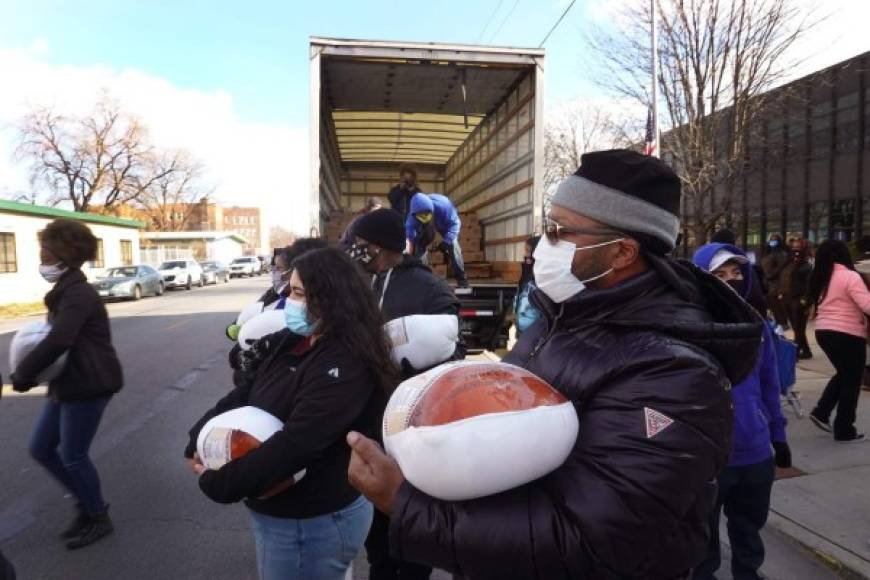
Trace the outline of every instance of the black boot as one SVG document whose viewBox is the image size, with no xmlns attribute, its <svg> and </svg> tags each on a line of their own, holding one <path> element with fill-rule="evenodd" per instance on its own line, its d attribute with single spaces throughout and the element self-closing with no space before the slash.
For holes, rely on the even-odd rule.
<svg viewBox="0 0 870 580">
<path fill-rule="evenodd" d="M 81 504 L 77 504 L 76 507 L 77 513 L 75 518 L 65 531 L 62 532 L 61 537 L 66 540 L 75 538 L 81 535 L 90 520 Z"/>
<path fill-rule="evenodd" d="M 83 548 L 93 543 L 110 534 L 114 531 L 114 527 L 108 514 L 108 505 L 105 510 L 100 514 L 87 516 L 88 522 L 79 536 L 69 541 L 66 545 L 67 549 L 72 550 Z"/>
<path fill-rule="evenodd" d="M 813 355 L 810 349 L 807 347 L 808 348 L 801 349 L 799 350 L 798 355 L 798 359 L 803 360 L 812 359 Z"/>
</svg>

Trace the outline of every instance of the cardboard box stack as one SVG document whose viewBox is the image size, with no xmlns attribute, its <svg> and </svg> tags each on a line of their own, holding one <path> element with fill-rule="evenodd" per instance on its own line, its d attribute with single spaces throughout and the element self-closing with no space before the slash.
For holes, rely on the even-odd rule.
<svg viewBox="0 0 870 580">
<path fill-rule="evenodd" d="M 465 264 L 466 273 L 469 279 L 483 279 L 492 277 L 492 265 L 486 262 L 483 241 L 483 230 L 476 213 L 462 213 L 460 217 L 462 224 L 459 238 Z"/>
<path fill-rule="evenodd" d="M 355 216 L 355 212 L 348 210 L 338 212 L 334 212 L 330 214 L 330 220 L 327 222 L 324 234 L 324 238 L 330 245 L 334 245 L 338 243 L 345 230 Z"/>
</svg>

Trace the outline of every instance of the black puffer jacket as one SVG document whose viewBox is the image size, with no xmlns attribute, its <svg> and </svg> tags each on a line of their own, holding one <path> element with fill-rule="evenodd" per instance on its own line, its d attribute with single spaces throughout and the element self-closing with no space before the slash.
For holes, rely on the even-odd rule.
<svg viewBox="0 0 870 580">
<path fill-rule="evenodd" d="M 389 321 L 411 315 L 436 315 L 451 314 L 459 317 L 460 304 L 451 286 L 443 279 L 437 276 L 416 257 L 405 255 L 402 263 L 389 271 L 378 274 L 373 281 L 373 288 L 376 298 L 380 302 L 384 320 Z M 401 379 L 403 380 L 429 369 L 412 369 L 405 361 L 402 365 Z M 451 360 L 460 360 L 465 357 L 466 349 L 461 339 Z"/>
<path fill-rule="evenodd" d="M 760 342 L 762 321 L 723 283 L 694 267 L 651 256 L 652 270 L 609 290 L 587 290 L 559 307 L 538 292 L 532 297 L 544 315 L 524 335 L 506 361 L 525 367 L 548 381 L 575 403 L 581 422 L 576 446 L 564 465 L 546 477 L 519 488 L 484 499 L 455 503 L 434 500 L 405 483 L 400 489 L 391 518 L 391 550 L 396 558 L 435 565 L 474 579 L 554 579 L 673 578 L 685 573 L 705 557 L 708 539 L 708 516 L 716 491 L 713 481 L 728 460 L 733 416 L 729 388 L 753 368 Z M 658 433 L 650 421 L 660 417 Z"/>
<path fill-rule="evenodd" d="M 48 310 L 48 320 L 52 325 L 52 331 L 20 363 L 15 371 L 15 381 L 31 385 L 39 374 L 67 351 L 68 359 L 63 371 L 49 386 L 49 395 L 59 401 L 75 401 L 110 395 L 121 390 L 123 383 L 122 369 L 111 340 L 111 332 L 106 307 L 79 269 L 69 269 L 46 295 L 44 301 Z"/>
<path fill-rule="evenodd" d="M 373 289 L 379 302 L 383 298 L 382 309 L 384 317 L 387 321 L 406 316 L 420 314 L 459 314 L 459 302 L 451 286 L 443 279 L 433 274 L 430 268 L 422 263 L 418 258 L 406 255 L 401 263 L 390 271 L 378 274 L 374 280 Z"/>
</svg>

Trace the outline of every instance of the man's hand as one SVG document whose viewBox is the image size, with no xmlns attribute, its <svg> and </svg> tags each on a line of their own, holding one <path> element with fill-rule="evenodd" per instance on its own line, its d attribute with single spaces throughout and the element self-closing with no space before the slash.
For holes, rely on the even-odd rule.
<svg viewBox="0 0 870 580">
<path fill-rule="evenodd" d="M 197 453 L 194 453 L 193 458 L 187 459 L 188 464 L 193 473 L 198 476 L 205 472 L 206 469 Z"/>
<path fill-rule="evenodd" d="M 20 393 L 26 393 L 31 389 L 37 386 L 35 382 L 30 381 L 26 381 L 17 377 L 14 372 L 10 376 L 10 381 L 12 382 L 14 391 Z"/>
<path fill-rule="evenodd" d="M 438 245 L 437 248 L 439 251 L 446 254 L 450 254 L 452 250 L 452 245 L 447 243 L 447 242 L 442 240 Z"/>
<path fill-rule="evenodd" d="M 347 441 L 352 450 L 348 473 L 349 482 L 376 506 L 379 510 L 388 515 L 390 514 L 398 491 L 405 479 L 397 463 L 383 452 L 376 442 L 363 436 L 356 432 L 352 432 L 347 435 Z"/>
</svg>

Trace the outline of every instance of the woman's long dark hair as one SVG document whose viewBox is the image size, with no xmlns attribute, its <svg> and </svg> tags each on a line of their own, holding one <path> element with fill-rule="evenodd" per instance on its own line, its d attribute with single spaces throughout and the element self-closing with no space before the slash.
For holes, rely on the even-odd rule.
<svg viewBox="0 0 870 580">
<path fill-rule="evenodd" d="M 813 305 L 817 308 L 827 295 L 835 264 L 840 264 L 851 270 L 855 270 L 847 244 L 841 241 L 829 239 L 821 243 L 816 250 L 815 257 L 815 265 L 809 279 L 809 292 Z"/>
<path fill-rule="evenodd" d="M 295 259 L 293 265 L 305 288 L 306 300 L 310 316 L 318 321 L 317 333 L 327 340 L 339 341 L 364 362 L 377 381 L 384 394 L 389 395 L 396 386 L 399 374 L 391 358 L 391 346 L 383 328 L 384 321 L 368 280 L 361 270 L 343 251 L 333 248 L 311 250 Z"/>
</svg>

